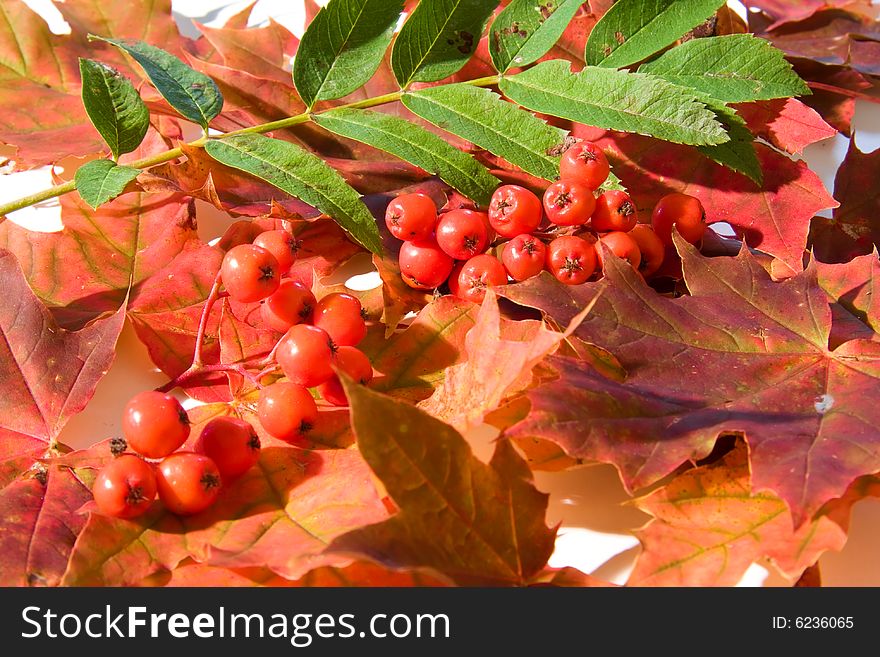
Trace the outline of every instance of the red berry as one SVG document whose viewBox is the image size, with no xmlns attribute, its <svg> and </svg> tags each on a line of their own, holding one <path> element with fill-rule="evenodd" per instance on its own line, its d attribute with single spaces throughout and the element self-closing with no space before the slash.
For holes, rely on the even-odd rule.
<svg viewBox="0 0 880 657">
<path fill-rule="evenodd" d="M 628 260 L 631 266 L 638 271 L 641 261 L 641 254 L 638 246 L 634 239 L 627 233 L 617 231 L 608 233 L 602 236 L 599 241 L 609 248 L 613 255 Z M 604 271 L 604 262 L 601 248 L 597 244 L 596 253 L 600 264 Z"/>
<path fill-rule="evenodd" d="M 403 280 L 411 287 L 419 289 L 432 289 L 438 287 L 448 278 L 453 266 L 453 259 L 443 251 L 435 241 L 424 241 L 420 242 L 404 242 L 399 253 L 399 264 Z"/>
<path fill-rule="evenodd" d="M 466 209 L 457 209 L 444 214 L 440 218 L 436 231 L 436 237 L 439 247 L 452 258 L 459 260 L 465 260 L 473 256 L 485 252 L 489 239 L 488 234 L 489 230 L 487 214 Z"/>
<path fill-rule="evenodd" d="M 278 288 L 280 281 L 280 267 L 276 258 L 268 250 L 253 244 L 243 244 L 234 247 L 226 253 L 221 266 L 221 278 L 226 289 L 232 299 L 245 303 L 258 301 L 269 296 Z"/>
<path fill-rule="evenodd" d="M 606 156 L 597 144 L 587 141 L 583 141 L 576 144 L 563 153 L 560 162 L 560 179 L 575 181 L 585 185 L 592 190 L 598 189 L 606 180 L 611 170 Z"/>
<path fill-rule="evenodd" d="M 587 222 L 596 207 L 596 200 L 591 189 L 582 183 L 566 180 L 562 180 L 550 185 L 545 192 L 543 199 L 544 209 L 549 220 L 556 225 L 569 226 L 580 226 Z"/>
<path fill-rule="evenodd" d="M 595 247 L 585 240 L 574 236 L 562 236 L 553 240 L 547 247 L 547 269 L 561 282 L 571 285 L 584 283 L 595 271 L 597 259 Z"/>
<path fill-rule="evenodd" d="M 419 193 L 410 193 L 398 196 L 390 202 L 386 210 L 385 219 L 386 225 L 393 236 L 403 241 L 418 241 L 430 238 L 437 223 L 437 207 L 429 196 Z"/>
<path fill-rule="evenodd" d="M 517 235 L 534 231 L 540 223 L 542 216 L 541 201 L 535 194 L 523 187 L 516 185 L 503 185 L 494 192 L 489 206 L 488 219 L 493 229 L 500 235 L 504 237 L 513 237 Z"/>
<path fill-rule="evenodd" d="M 177 452 L 165 458 L 159 465 L 157 475 L 159 498 L 168 510 L 179 515 L 191 515 L 203 511 L 213 504 L 219 494 L 221 481 L 220 473 L 214 461 L 207 456 L 191 452 Z"/>
<path fill-rule="evenodd" d="M 100 512 L 106 515 L 119 518 L 133 518 L 141 515 L 149 509 L 156 495 L 157 483 L 152 467 L 140 458 L 132 454 L 122 454 L 101 469 L 93 485 L 92 490 L 95 502 Z"/>
<path fill-rule="evenodd" d="M 200 434 L 197 450 L 212 459 L 216 465 L 223 481 L 231 481 L 245 473 L 259 460 L 260 448 L 260 441 L 253 427 L 246 421 L 233 417 L 219 417 L 209 421 Z"/>
<path fill-rule="evenodd" d="M 334 374 L 333 369 L 336 347 L 327 332 L 320 328 L 304 324 L 299 324 L 291 328 L 281 340 L 276 353 L 276 359 L 286 377 L 295 383 L 308 387 L 317 386 L 331 378 Z"/>
<path fill-rule="evenodd" d="M 317 301 L 311 291 L 304 285 L 298 281 L 287 279 L 281 281 L 279 288 L 261 305 L 261 315 L 265 323 L 275 331 L 286 332 L 290 327 L 303 322 L 311 321 Z"/>
<path fill-rule="evenodd" d="M 455 289 L 453 293 L 459 298 L 479 303 L 484 299 L 487 287 L 493 287 L 507 284 L 507 274 L 501 262 L 493 256 L 486 254 L 475 256 L 464 263 L 457 276 Z"/>
<path fill-rule="evenodd" d="M 368 357 L 356 347 L 344 346 L 339 348 L 337 355 L 338 368 L 360 384 L 365 385 L 372 379 L 373 369 Z M 348 406 L 348 400 L 338 376 L 335 376 L 320 386 L 318 390 L 324 400 L 336 406 Z"/>
<path fill-rule="evenodd" d="M 651 275 L 657 271 L 663 263 L 665 255 L 665 248 L 663 243 L 650 226 L 643 224 L 638 224 L 628 234 L 638 245 L 641 256 L 639 271 L 646 277 Z"/>
<path fill-rule="evenodd" d="M 674 225 L 683 238 L 691 244 L 697 244 L 702 238 L 705 231 L 705 213 L 701 202 L 695 197 L 679 193 L 672 193 L 660 199 L 654 209 L 652 216 L 652 225 L 655 232 L 662 242 L 668 246 L 673 246 L 672 235 L 672 226 Z"/>
<path fill-rule="evenodd" d="M 517 281 L 522 281 L 537 275 L 543 270 L 546 258 L 546 247 L 540 239 L 531 235 L 525 234 L 516 237 L 505 245 L 502 251 L 501 260 L 510 277 Z"/>
<path fill-rule="evenodd" d="M 334 344 L 352 346 L 358 344 L 366 334 L 366 326 L 360 301 L 352 295 L 345 293 L 332 293 L 322 298 L 315 308 L 313 324 L 327 332 Z"/>
<path fill-rule="evenodd" d="M 600 195 L 596 200 L 596 207 L 592 217 L 591 226 L 595 231 L 600 232 L 620 231 L 627 232 L 635 226 L 637 219 L 636 208 L 628 194 L 618 190 L 609 190 Z"/>
<path fill-rule="evenodd" d="M 179 448 L 186 440 L 190 433 L 190 424 L 186 413 L 175 397 L 156 391 L 146 391 L 136 394 L 126 405 L 123 412 L 122 427 L 124 436 L 132 450 L 148 458 L 162 458 Z"/>
<path fill-rule="evenodd" d="M 261 426 L 273 437 L 289 442 L 304 438 L 314 427 L 318 419 L 317 407 L 314 399 L 306 388 L 298 384 L 287 382 L 279 382 L 261 389 L 258 405 L 258 416 Z"/>
<path fill-rule="evenodd" d="M 295 238 L 292 234 L 285 230 L 281 229 L 263 232 L 254 239 L 253 244 L 262 248 L 268 251 L 275 257 L 278 262 L 280 274 L 286 273 L 295 262 L 298 252 L 301 246 L 301 242 Z"/>
</svg>

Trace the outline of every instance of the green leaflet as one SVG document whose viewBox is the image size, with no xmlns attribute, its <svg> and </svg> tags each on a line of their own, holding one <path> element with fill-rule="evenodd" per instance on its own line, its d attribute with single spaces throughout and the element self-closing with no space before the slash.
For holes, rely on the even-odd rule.
<svg viewBox="0 0 880 657">
<path fill-rule="evenodd" d="M 709 18 L 723 4 L 725 0 L 618 0 L 599 21 L 590 34 L 585 51 L 586 64 L 617 68 L 621 68 L 640 61 L 664 48 Z"/>
<path fill-rule="evenodd" d="M 91 161 L 79 167 L 75 173 L 75 183 L 77 191 L 83 200 L 94 209 L 118 196 L 125 190 L 126 186 L 140 174 L 140 170 L 132 167 L 121 166 L 110 160 L 99 159 Z"/>
<path fill-rule="evenodd" d="M 331 217 L 365 247 L 375 253 L 380 253 L 381 247 L 379 233 L 374 219 L 356 191 L 350 187 L 338 173 L 318 157 L 291 143 L 253 134 L 246 134 L 219 140 L 209 140 L 204 147 L 211 157 L 225 165 L 244 171 L 259 178 L 313 206 Z"/>
<path fill-rule="evenodd" d="M 135 150 L 141 143 L 149 126 L 149 112 L 132 83 L 114 69 L 96 61 L 80 58 L 79 63 L 82 81 L 82 101 L 90 120 L 109 147 L 115 160 L 120 155 Z"/>
<path fill-rule="evenodd" d="M 436 135 L 419 126 L 397 117 L 372 111 L 341 108 L 314 115 L 313 120 L 326 129 L 337 134 L 374 146 L 436 175 L 463 194 L 481 205 L 488 205 L 492 194 L 500 182 L 471 156 L 458 150 Z"/>
<path fill-rule="evenodd" d="M 578 74 L 570 73 L 569 63 L 563 60 L 553 60 L 539 64 L 520 74 L 502 79 L 499 87 L 508 98 L 534 111 L 569 119 L 601 128 L 644 134 L 673 142 L 700 145 L 712 145 L 726 142 L 730 139 L 716 117 L 696 96 L 685 89 L 649 75 L 596 67 L 586 67 Z"/>
<path fill-rule="evenodd" d="M 98 39 L 116 46 L 130 54 L 142 67 L 156 88 L 169 104 L 185 118 L 200 125 L 207 131 L 209 122 L 220 113 L 223 105 L 223 97 L 218 87 L 211 78 L 192 69 L 176 57 L 161 49 L 137 40 L 121 39 L 113 39 L 90 35 L 89 39 Z"/>
<path fill-rule="evenodd" d="M 582 0 L 513 0 L 496 18 L 491 27 L 489 37 L 489 49 L 494 64 L 497 70 L 503 72 L 512 67 L 521 67 L 534 62 L 546 53 L 560 37 L 582 4 Z"/>
<path fill-rule="evenodd" d="M 670 50 L 654 60 L 641 66 L 639 70 L 661 77 L 679 85 L 695 88 L 725 103 L 748 102 L 809 94 L 810 90 L 785 59 L 783 53 L 768 42 L 749 34 L 735 34 L 717 37 L 694 39 Z"/>
<path fill-rule="evenodd" d="M 377 69 L 390 42 L 399 15 L 403 7 L 403 0 L 331 0 L 317 15 L 304 34 L 294 59 L 293 74 L 294 83 L 307 107 L 311 108 L 317 101 L 338 99 L 354 91 L 366 83 Z"/>
<path fill-rule="evenodd" d="M 403 89 L 413 82 L 432 82 L 448 77 L 461 69 L 476 49 L 486 22 L 497 5 L 497 0 L 421 0 L 396 37 L 391 56 L 391 67 L 398 82 Z"/>
<path fill-rule="evenodd" d="M 754 146 L 754 136 L 748 129 L 745 122 L 733 109 L 718 101 L 709 97 L 703 97 L 704 101 L 711 110 L 715 112 L 718 119 L 727 129 L 731 140 L 721 144 L 710 146 L 697 146 L 698 150 L 710 159 L 746 176 L 759 185 L 763 182 L 763 173 Z"/>
<path fill-rule="evenodd" d="M 442 128 L 475 144 L 505 159 L 528 172 L 548 180 L 555 180 L 558 176 L 559 156 L 547 154 L 562 144 L 567 132 L 549 125 L 529 112 L 501 99 L 498 95 L 489 90 L 465 84 L 451 84 L 405 93 L 402 99 L 404 105 L 414 113 Z"/>
</svg>

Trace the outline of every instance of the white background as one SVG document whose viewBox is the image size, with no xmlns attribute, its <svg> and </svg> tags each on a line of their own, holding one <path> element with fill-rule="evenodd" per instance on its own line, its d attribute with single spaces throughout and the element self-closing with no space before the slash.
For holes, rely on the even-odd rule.
<svg viewBox="0 0 880 657">
<path fill-rule="evenodd" d="M 627 497 L 612 466 L 596 465 L 560 473 L 536 473 L 537 486 L 551 495 L 548 522 L 562 524 L 551 566 L 571 565 L 619 584 L 625 581 L 637 553 L 638 543 L 628 532 L 644 523 L 649 518 L 625 503 Z M 81 448 L 120 431 L 119 416 L 126 399 L 138 392 L 166 382 L 149 360 L 146 351 L 127 324 L 121 336 L 115 364 L 101 382 L 88 409 L 71 420 L 60 436 L 61 442 Z M 864 500 L 855 506 L 848 545 L 841 553 L 827 553 L 820 561 L 824 584 L 880 587 L 880 500 Z M 188 36 L 197 37 L 193 19 L 212 26 L 222 26 L 228 17 L 246 7 L 249 2 L 222 0 L 182 0 L 172 2 L 180 30 Z M 833 190 L 833 177 L 847 150 L 848 138 L 840 136 L 806 148 L 804 159 L 820 175 L 829 191 Z M 285 0 L 257 0 L 249 21 L 251 25 L 264 24 L 269 15 L 299 36 L 303 29 L 302 3 Z M 51 185 L 49 168 L 42 169 L 0 176 L 0 202 L 6 202 Z M 853 124 L 859 149 L 870 152 L 880 146 L 880 106 L 858 100 Z M 60 210 L 56 200 L 11 214 L 8 219 L 30 228 L 46 231 L 61 229 Z M 206 240 L 218 238 L 228 224 L 230 217 L 199 201 L 199 235 Z M 768 563 L 766 568 L 756 565 L 747 572 L 741 585 L 786 585 Z M 25 0 L 48 21 L 54 33 L 70 32 L 50 0 Z M 480 458 L 490 455 L 490 441 L 494 434 L 489 431 L 474 431 L 468 437 Z M 730 5 L 743 14 L 743 6 L 733 1 Z"/>
</svg>

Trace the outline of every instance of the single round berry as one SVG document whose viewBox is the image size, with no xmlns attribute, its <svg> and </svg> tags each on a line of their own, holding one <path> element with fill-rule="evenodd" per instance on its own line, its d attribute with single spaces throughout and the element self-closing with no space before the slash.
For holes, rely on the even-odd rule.
<svg viewBox="0 0 880 657">
<path fill-rule="evenodd" d="M 442 250 L 451 257 L 457 260 L 465 260 L 486 250 L 489 239 L 489 228 L 487 214 L 466 209 L 457 209 L 446 213 L 441 216 L 437 225 L 436 234 L 437 243 Z"/>
<path fill-rule="evenodd" d="M 210 457 L 192 452 L 178 452 L 166 457 L 159 465 L 156 476 L 159 498 L 168 510 L 179 515 L 192 515 L 203 511 L 212 505 L 220 492 L 221 476 L 216 464 Z"/>
<path fill-rule="evenodd" d="M 353 346 L 359 343 L 366 335 L 366 325 L 363 315 L 362 303 L 354 296 L 346 293 L 331 293 L 320 300 L 315 308 L 313 325 L 326 331 L 333 343 L 339 346 Z"/>
<path fill-rule="evenodd" d="M 554 277 L 561 282 L 570 285 L 576 285 L 586 282 L 595 271 L 597 260 L 595 247 L 589 242 L 581 238 L 573 236 L 562 236 L 553 240 L 547 247 L 547 268 Z"/>
<path fill-rule="evenodd" d="M 602 236 L 599 241 L 607 247 L 614 256 L 627 260 L 632 267 L 638 270 L 641 262 L 641 254 L 638 246 L 635 240 L 627 233 L 617 231 L 608 233 Z M 603 256 L 602 249 L 597 244 L 596 253 L 601 267 L 604 271 L 605 263 Z"/>
<path fill-rule="evenodd" d="M 295 238 L 292 234 L 285 230 L 281 229 L 263 232 L 254 239 L 253 244 L 262 248 L 268 251 L 278 260 L 279 272 L 286 273 L 296 260 L 298 252 L 301 246 L 301 242 Z"/>
<path fill-rule="evenodd" d="M 587 186 L 592 190 L 598 189 L 608 177 L 610 170 L 608 161 L 604 153 L 597 144 L 587 141 L 583 141 L 576 144 L 563 153 L 560 162 L 560 178 L 564 180 L 576 181 Z"/>
<path fill-rule="evenodd" d="M 277 290 L 280 282 L 280 267 L 276 258 L 268 250 L 253 244 L 243 244 L 234 247 L 225 254 L 221 267 L 221 278 L 226 289 L 232 299 L 246 303 L 259 301 L 267 297 Z"/>
<path fill-rule="evenodd" d="M 411 287 L 419 289 L 433 289 L 439 286 L 448 278 L 453 266 L 453 259 L 443 251 L 434 240 L 417 242 L 405 242 L 401 247 L 398 260 L 403 280 Z"/>
<path fill-rule="evenodd" d="M 132 454 L 122 454 L 102 468 L 95 479 L 92 490 L 96 505 L 102 514 L 119 518 L 133 518 L 141 515 L 149 509 L 157 493 L 156 477 L 151 466 L 139 457 Z"/>
<path fill-rule="evenodd" d="M 282 281 L 278 289 L 264 301 L 260 308 L 263 321 L 272 329 L 279 332 L 285 332 L 291 327 L 300 323 L 311 321 L 317 301 L 313 293 L 304 285 L 298 281 L 287 279 Z"/>
<path fill-rule="evenodd" d="M 245 473 L 259 460 L 260 448 L 260 440 L 253 427 L 246 421 L 233 417 L 219 417 L 210 421 L 203 429 L 199 438 L 197 450 L 213 460 L 224 482 L 230 482 Z"/>
<path fill-rule="evenodd" d="M 705 213 L 701 202 L 695 197 L 680 193 L 672 193 L 660 199 L 654 209 L 652 215 L 652 227 L 659 238 L 666 246 L 673 246 L 672 235 L 672 226 L 674 225 L 682 237 L 691 244 L 699 243 L 705 231 Z"/>
<path fill-rule="evenodd" d="M 542 216 L 541 201 L 536 195 L 526 188 L 516 185 L 503 185 L 494 192 L 489 206 L 488 217 L 491 227 L 500 235 L 504 237 L 513 237 L 517 235 L 534 231 L 540 223 Z"/>
<path fill-rule="evenodd" d="M 393 236 L 404 241 L 414 241 L 429 239 L 433 234 L 437 221 L 437 207 L 430 197 L 421 193 L 411 193 L 401 195 L 392 200 L 387 207 L 385 217 L 386 226 Z"/>
<path fill-rule="evenodd" d="M 261 389 L 258 405 L 258 417 L 261 425 L 267 433 L 276 438 L 289 442 L 293 442 L 304 438 L 316 425 L 318 418 L 317 406 L 313 397 L 305 387 L 291 382 L 278 382 Z"/>
<path fill-rule="evenodd" d="M 516 237 L 507 243 L 502 250 L 501 260 L 509 276 L 516 281 L 523 281 L 539 274 L 544 268 L 546 257 L 546 246 L 540 239 L 531 235 L 525 234 Z"/>
<path fill-rule="evenodd" d="M 276 359 L 286 377 L 291 381 L 306 387 L 314 387 L 332 378 L 336 347 L 327 332 L 315 326 L 300 324 L 291 328 L 280 341 L 276 353 Z"/>
<path fill-rule="evenodd" d="M 369 383 L 373 376 L 373 369 L 368 357 L 355 347 L 347 346 L 341 346 L 338 351 L 337 356 L 338 368 L 355 381 L 363 385 Z M 335 375 L 330 380 L 319 386 L 318 391 L 324 400 L 335 406 L 348 406 L 348 401 L 339 377 Z"/>
<path fill-rule="evenodd" d="M 175 451 L 186 441 L 190 433 L 190 424 L 186 413 L 177 399 L 167 394 L 156 391 L 143 391 L 130 399 L 123 410 L 122 430 L 129 447 L 146 458 L 162 458 Z"/>
<path fill-rule="evenodd" d="M 574 181 L 562 180 L 550 185 L 545 192 L 543 199 L 544 210 L 550 222 L 564 226 L 579 226 L 585 224 L 590 218 L 596 207 L 596 200 L 591 189 L 587 185 Z"/>
<path fill-rule="evenodd" d="M 458 273 L 454 293 L 459 298 L 477 303 L 483 302 L 487 288 L 507 284 L 507 274 L 501 262 L 493 256 L 486 254 L 481 254 L 466 261 Z"/>
<path fill-rule="evenodd" d="M 627 232 L 635 226 L 637 219 L 636 208 L 628 194 L 619 190 L 608 190 L 600 195 L 596 200 L 596 206 L 592 216 L 591 225 L 596 232 L 605 232 L 618 231 Z"/>
<path fill-rule="evenodd" d="M 645 224 L 638 224 L 628 234 L 638 245 L 641 256 L 641 260 L 638 270 L 646 277 L 652 275 L 660 268 L 663 263 L 665 255 L 665 247 L 663 243 L 651 227 Z"/>
</svg>

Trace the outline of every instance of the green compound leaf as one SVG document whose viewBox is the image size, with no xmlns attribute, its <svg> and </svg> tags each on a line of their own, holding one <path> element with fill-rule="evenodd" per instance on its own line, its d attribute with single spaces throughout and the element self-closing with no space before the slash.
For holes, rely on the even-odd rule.
<svg viewBox="0 0 880 657">
<path fill-rule="evenodd" d="M 135 150 L 141 143 L 149 126 L 149 112 L 137 91 L 130 81 L 113 68 L 92 60 L 80 58 L 79 64 L 82 81 L 82 101 L 90 120 L 109 147 L 115 160 L 120 155 Z"/>
<path fill-rule="evenodd" d="M 76 188 L 82 199 L 94 209 L 118 196 L 125 190 L 126 186 L 140 174 L 140 169 L 118 165 L 111 161 L 102 159 L 88 162 L 77 169 L 75 173 L 75 182 Z"/>
<path fill-rule="evenodd" d="M 501 99 L 498 95 L 489 90 L 465 84 L 452 84 L 406 93 L 401 100 L 409 110 L 432 123 L 501 157 L 532 174 L 552 181 L 558 177 L 559 156 L 547 154 L 561 146 L 566 135 L 566 131 L 550 126 L 529 112 Z"/>
<path fill-rule="evenodd" d="M 618 0 L 598 22 L 591 33 L 585 49 L 585 59 L 588 64 L 614 68 L 621 68 L 640 61 L 664 48 L 710 17 L 723 4 L 725 0 Z"/>
<path fill-rule="evenodd" d="M 648 135 L 673 142 L 697 145 L 712 145 L 727 142 L 729 137 L 713 113 L 690 91 L 649 75 L 596 67 L 587 67 L 577 74 L 571 73 L 569 63 L 563 60 L 553 60 L 539 64 L 524 72 L 501 80 L 500 88 L 508 98 L 531 110 L 602 128 Z"/>
<path fill-rule="evenodd" d="M 448 77 L 461 69 L 477 48 L 486 22 L 498 4 L 496 0 L 421 0 L 398 34 L 391 54 L 391 66 L 398 83 L 404 88 L 413 82 L 432 82 Z"/>
<path fill-rule="evenodd" d="M 308 27 L 298 48 L 293 67 L 293 80 L 303 100 L 310 109 L 317 101 L 341 98 L 365 84 L 376 71 L 391 40 L 397 20 L 403 7 L 403 0 L 331 0 L 317 15 Z"/>
<path fill-rule="evenodd" d="M 489 48 L 492 60 L 497 70 L 503 72 L 512 67 L 525 66 L 537 60 L 547 52 L 557 41 L 582 4 L 582 0 L 513 0 L 497 17 L 491 26 L 489 38 Z"/>
<path fill-rule="evenodd" d="M 204 147 L 211 157 L 223 164 L 244 171 L 313 206 L 331 217 L 361 244 L 374 253 L 381 252 L 381 243 L 375 220 L 355 190 L 350 187 L 338 173 L 318 157 L 293 144 L 255 134 L 245 134 L 221 140 L 209 140 Z"/>
<path fill-rule="evenodd" d="M 500 182 L 472 157 L 460 151 L 436 135 L 419 126 L 397 117 L 372 111 L 341 108 L 314 115 L 313 120 L 319 125 L 332 132 L 378 148 L 436 175 L 463 194 L 481 205 L 488 205 L 492 194 Z"/>
<path fill-rule="evenodd" d="M 790 63 L 785 60 L 783 53 L 764 40 L 749 34 L 735 34 L 717 37 L 694 39 L 668 51 L 655 60 L 641 66 L 639 70 L 668 80 L 673 83 L 697 89 L 723 102 L 730 103 L 764 100 L 810 94 L 810 90 L 802 79 L 794 72 Z"/>
<path fill-rule="evenodd" d="M 748 129 L 744 120 L 731 108 L 718 101 L 708 97 L 704 97 L 707 106 L 715 112 L 718 119 L 726 128 L 731 140 L 721 144 L 709 146 L 697 146 L 699 151 L 714 161 L 746 176 L 760 186 L 764 176 L 755 150 L 754 135 Z"/>
<path fill-rule="evenodd" d="M 220 113 L 223 105 L 223 98 L 219 89 L 212 79 L 192 69 L 176 57 L 161 49 L 137 40 L 107 38 L 90 35 L 89 39 L 97 39 L 111 44 L 127 52 L 141 65 L 153 84 L 166 101 L 185 118 L 200 125 L 206 130 L 210 121 Z"/>
</svg>

